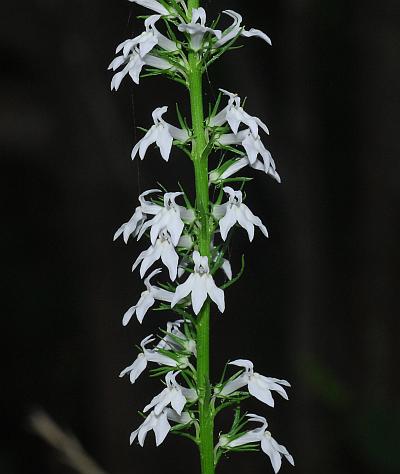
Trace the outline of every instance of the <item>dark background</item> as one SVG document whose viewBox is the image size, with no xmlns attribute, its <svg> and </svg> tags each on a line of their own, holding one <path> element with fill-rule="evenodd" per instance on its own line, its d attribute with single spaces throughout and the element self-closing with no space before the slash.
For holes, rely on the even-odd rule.
<svg viewBox="0 0 400 474">
<path fill-rule="evenodd" d="M 248 189 L 250 207 L 265 220 L 272 237 L 267 241 L 259 234 L 251 247 L 242 231 L 236 234 L 233 263 L 237 271 L 241 252 L 247 253 L 246 276 L 227 293 L 227 312 L 214 318 L 212 344 L 215 377 L 229 358 L 250 358 L 261 373 L 291 380 L 290 402 L 279 400 L 274 410 L 252 401 L 246 407 L 268 417 L 274 436 L 289 448 L 296 460 L 296 471 L 285 463 L 281 472 L 304 474 L 400 473 L 399 442 L 400 425 L 398 352 L 399 210 L 399 181 L 400 3 L 396 0 L 272 0 L 264 1 L 216 0 L 207 2 L 211 18 L 227 7 L 243 13 L 246 26 L 264 29 L 273 38 L 273 49 L 256 39 L 244 40 L 245 49 L 229 54 L 210 70 L 209 96 L 220 87 L 248 96 L 247 111 L 266 120 L 272 132 L 267 142 L 283 179 L 282 186 L 259 173 Z M 141 31 L 131 18 L 146 11 L 123 0 L 35 0 L 28 2 L 3 2 L 1 10 L 0 142 L 2 151 L 3 231 L 3 350 L 0 473 L 70 473 L 57 454 L 28 430 L 27 417 L 31 410 L 40 406 L 80 439 L 87 450 L 109 473 L 160 472 L 181 474 L 198 472 L 197 454 L 188 441 L 171 436 L 156 450 L 150 435 L 144 450 L 128 444 L 129 433 L 141 422 L 137 412 L 160 387 L 145 376 L 134 386 L 118 378 L 119 371 L 136 357 L 135 344 L 165 322 L 166 315 L 152 313 L 141 328 L 134 320 L 126 329 L 121 326 L 121 314 L 137 300 L 142 284 L 129 267 L 143 245 L 112 243 L 113 231 L 131 216 L 139 192 L 154 186 L 157 179 L 174 191 L 178 177 L 191 190 L 190 164 L 176 151 L 167 166 L 154 149 L 143 162 L 130 162 L 129 154 L 137 137 L 133 125 L 149 126 L 151 110 L 160 105 L 170 105 L 168 120 L 175 122 L 174 104 L 187 102 L 184 90 L 163 79 L 144 79 L 137 88 L 126 79 L 118 94 L 109 92 L 110 75 L 106 70 L 117 43 Z M 221 464 L 220 473 L 273 472 L 264 454 L 233 455 Z"/>
</svg>

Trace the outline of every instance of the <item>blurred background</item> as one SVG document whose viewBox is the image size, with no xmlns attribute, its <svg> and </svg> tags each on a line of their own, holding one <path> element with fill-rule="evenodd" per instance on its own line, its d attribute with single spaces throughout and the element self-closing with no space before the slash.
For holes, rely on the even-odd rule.
<svg viewBox="0 0 400 474">
<path fill-rule="evenodd" d="M 261 373 L 292 381 L 289 403 L 279 399 L 274 410 L 251 402 L 246 407 L 268 417 L 273 435 L 294 454 L 297 470 L 284 463 L 281 472 L 304 474 L 387 474 L 400 472 L 399 354 L 399 189 L 400 3 L 396 0 L 377 1 L 367 0 L 269 0 L 265 1 L 217 0 L 205 2 L 211 18 L 226 7 L 243 13 L 245 26 L 264 29 L 273 39 L 273 49 L 256 39 L 244 40 L 245 49 L 230 53 L 210 69 L 207 93 L 211 101 L 219 86 L 248 97 L 247 111 L 264 119 L 272 130 L 267 142 L 283 179 L 281 185 L 259 173 L 248 189 L 248 204 L 269 226 L 270 240 L 258 235 L 251 247 L 242 231 L 237 233 L 232 253 L 234 270 L 238 271 L 241 252 L 247 255 L 246 275 L 227 294 L 227 311 L 213 320 L 212 353 L 215 378 L 227 359 L 250 358 Z M 158 182 L 175 191 L 178 178 L 190 192 L 193 186 L 189 162 L 176 151 L 167 166 L 153 149 L 144 162 L 130 162 L 130 151 L 137 138 L 134 126 L 149 127 L 151 111 L 158 105 L 170 105 L 168 121 L 175 122 L 174 103 L 187 103 L 184 89 L 157 78 L 143 79 L 139 88 L 126 80 L 117 95 L 109 90 L 111 75 L 106 70 L 118 43 L 142 30 L 132 17 L 147 11 L 124 0 L 33 0 L 29 2 L 3 2 L 1 18 L 0 137 L 2 167 L 4 311 L 0 472 L 6 474 L 71 473 L 59 454 L 33 433 L 27 418 L 34 409 L 43 408 L 65 429 L 74 434 L 99 465 L 109 474 L 198 472 L 197 452 L 188 441 L 171 436 L 157 449 L 150 435 L 144 449 L 129 446 L 129 433 L 141 423 L 137 412 L 159 389 L 159 383 L 144 376 L 134 387 L 117 374 L 136 357 L 135 343 L 165 324 L 166 314 L 153 313 L 141 328 L 135 321 L 123 329 L 120 316 L 137 300 L 143 284 L 129 268 L 144 244 L 111 243 L 115 229 L 131 216 L 139 193 Z M 264 453 L 233 455 L 221 463 L 220 474 L 273 472 Z M 221 431 L 230 419 L 222 419 Z"/>
</svg>

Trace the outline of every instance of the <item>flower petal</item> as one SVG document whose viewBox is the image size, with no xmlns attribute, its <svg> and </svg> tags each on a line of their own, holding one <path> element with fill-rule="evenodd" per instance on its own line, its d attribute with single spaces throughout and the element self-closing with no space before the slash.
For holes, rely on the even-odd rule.
<svg viewBox="0 0 400 474">
<path fill-rule="evenodd" d="M 250 377 L 250 379 L 248 385 L 249 393 L 256 398 L 271 407 L 274 407 L 274 401 L 270 391 L 267 389 L 259 385 L 256 380 L 255 377 Z"/>
<path fill-rule="evenodd" d="M 235 392 L 236 391 L 248 384 L 248 378 L 247 374 L 243 374 L 231 381 L 226 384 L 225 385 L 221 391 L 220 394 L 225 396 Z"/>
<path fill-rule="evenodd" d="M 220 312 L 223 313 L 225 309 L 225 305 L 224 292 L 222 289 L 217 287 L 212 276 L 210 275 L 204 275 L 206 276 L 202 277 L 206 279 L 206 284 L 207 292 L 211 299 L 215 303 L 216 303 Z"/>
<path fill-rule="evenodd" d="M 242 31 L 241 35 L 247 37 L 251 37 L 256 36 L 262 39 L 270 45 L 272 45 L 272 41 L 271 41 L 270 37 L 263 32 L 257 29 L 251 28 L 251 29 L 247 31 L 245 30 Z"/>
<path fill-rule="evenodd" d="M 269 235 L 267 229 L 264 225 L 259 217 L 255 216 L 252 212 L 246 205 L 242 204 L 241 208 L 243 208 L 246 219 L 251 222 L 256 226 L 258 226 L 267 239 Z"/>
<path fill-rule="evenodd" d="M 174 294 L 175 293 L 165 290 L 165 289 L 154 286 L 152 288 L 152 294 L 155 299 L 158 300 L 166 302 L 170 302 L 173 300 Z"/>
<path fill-rule="evenodd" d="M 271 444 L 271 438 L 264 436 L 261 442 L 261 448 L 264 453 L 268 455 L 271 461 L 271 463 L 275 473 L 276 473 L 280 470 L 282 461 L 281 460 L 281 456 L 279 452 L 274 449 L 273 448 Z"/>
<path fill-rule="evenodd" d="M 156 142 L 157 138 L 157 126 L 153 125 L 148 131 L 145 135 L 140 141 L 139 150 L 139 155 L 142 160 L 143 160 L 147 151 L 148 147 L 152 144 Z"/>
<path fill-rule="evenodd" d="M 156 442 L 156 446 L 159 446 L 165 439 L 169 432 L 171 428 L 171 427 L 168 421 L 166 413 L 162 413 L 159 417 L 159 418 L 156 425 L 153 429 L 153 430 L 155 434 Z"/>
<path fill-rule="evenodd" d="M 144 317 L 149 309 L 154 305 L 155 301 L 154 297 L 150 294 L 148 293 L 144 298 L 142 303 L 141 304 L 141 305 L 136 308 L 136 317 L 140 324 L 142 324 Z"/>
<path fill-rule="evenodd" d="M 247 233 L 248 233 L 249 241 L 252 242 L 254 238 L 254 226 L 251 220 L 248 219 L 245 211 L 247 206 L 246 207 L 243 203 L 237 210 L 237 217 L 239 225 L 245 229 L 246 229 Z"/>
<path fill-rule="evenodd" d="M 180 390 L 175 390 L 173 397 L 171 399 L 171 405 L 178 415 L 182 414 L 183 409 L 187 402 L 185 397 Z"/>
<path fill-rule="evenodd" d="M 219 224 L 221 235 L 221 237 L 225 242 L 226 240 L 229 232 L 232 227 L 236 224 L 237 220 L 237 218 L 235 210 L 233 207 L 228 207 L 224 216 L 221 220 L 220 218 Z"/>
<path fill-rule="evenodd" d="M 143 412 L 145 413 L 151 409 L 154 408 L 154 414 L 158 416 L 162 411 L 170 402 L 170 390 L 166 387 L 162 392 L 155 396 L 149 404 L 144 407 Z"/>
<path fill-rule="evenodd" d="M 193 279 L 194 275 L 192 273 L 185 282 L 177 287 L 174 296 L 172 300 L 171 305 L 172 308 L 179 302 L 184 298 L 188 296 L 192 290 L 193 286 Z"/>
<path fill-rule="evenodd" d="M 119 377 L 124 377 L 128 372 L 129 374 L 131 383 L 134 384 L 138 378 L 143 372 L 146 369 L 147 365 L 147 360 L 143 353 L 140 353 L 132 365 L 126 368 L 120 373 Z"/>
<path fill-rule="evenodd" d="M 161 245 L 156 243 L 156 245 L 149 248 L 143 258 L 140 270 L 140 274 L 141 278 L 143 278 L 148 269 L 160 258 L 161 252 Z"/>
<path fill-rule="evenodd" d="M 232 448 L 235 447 L 241 446 L 246 444 L 260 442 L 262 437 L 262 434 L 255 430 L 251 430 L 246 433 L 238 438 L 235 439 L 230 442 L 229 442 L 228 446 Z"/>
<path fill-rule="evenodd" d="M 229 365 L 234 365 L 236 366 L 245 368 L 246 370 L 247 371 L 252 373 L 253 371 L 253 363 L 249 360 L 242 359 L 239 359 L 229 362 Z"/>
<path fill-rule="evenodd" d="M 180 238 L 182 234 L 184 228 L 184 224 L 180 217 L 179 212 L 175 209 L 170 209 L 168 212 L 168 224 L 167 228 L 171 236 L 171 240 L 174 246 L 177 246 Z"/>
<path fill-rule="evenodd" d="M 160 149 L 160 152 L 163 159 L 168 162 L 173 142 L 173 138 L 169 131 L 168 127 L 164 125 L 159 125 L 157 128 L 157 134 L 156 141 L 157 145 Z"/>
<path fill-rule="evenodd" d="M 162 261 L 169 270 L 169 274 L 171 281 L 175 281 L 177 275 L 177 271 L 179 259 L 174 247 L 170 243 L 166 242 L 162 245 L 161 258 Z"/>
<path fill-rule="evenodd" d="M 207 298 L 207 275 L 200 275 L 194 272 L 193 277 L 193 282 L 191 295 L 192 305 L 193 310 L 196 315 L 199 313 L 203 305 Z"/>
<path fill-rule="evenodd" d="M 123 317 L 122 323 L 125 327 L 129 322 L 131 318 L 135 312 L 137 307 L 136 308 L 136 304 L 135 306 L 130 307 L 125 313 Z"/>
</svg>

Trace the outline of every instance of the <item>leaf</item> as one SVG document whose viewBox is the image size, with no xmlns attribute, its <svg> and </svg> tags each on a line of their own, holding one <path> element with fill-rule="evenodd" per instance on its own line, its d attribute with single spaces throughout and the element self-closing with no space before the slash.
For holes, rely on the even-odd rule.
<svg viewBox="0 0 400 474">
<path fill-rule="evenodd" d="M 176 110 L 178 119 L 180 126 L 182 129 L 186 129 L 186 124 L 180 111 L 179 106 L 176 102 Z"/>
</svg>

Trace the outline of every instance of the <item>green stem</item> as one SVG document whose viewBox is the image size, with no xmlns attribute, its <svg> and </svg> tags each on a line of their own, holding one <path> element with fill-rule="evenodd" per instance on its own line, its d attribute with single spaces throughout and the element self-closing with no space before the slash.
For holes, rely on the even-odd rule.
<svg viewBox="0 0 400 474">
<path fill-rule="evenodd" d="M 199 251 L 202 256 L 210 256 L 211 235 L 209 223 L 209 198 L 208 175 L 208 157 L 203 155 L 207 143 L 204 125 L 202 72 L 201 59 L 197 53 L 193 51 L 189 53 L 189 85 L 193 132 L 194 131 L 192 157 L 195 174 L 196 200 L 196 209 L 200 220 Z M 203 306 L 198 316 L 197 327 L 197 384 L 199 399 L 199 421 L 200 429 L 199 436 L 200 440 L 199 444 L 202 474 L 214 474 L 215 470 L 214 461 L 214 415 L 211 400 L 209 342 L 210 320 L 210 304 L 208 300 Z M 194 8 L 198 8 L 201 0 L 188 0 L 189 12 Z"/>
</svg>

